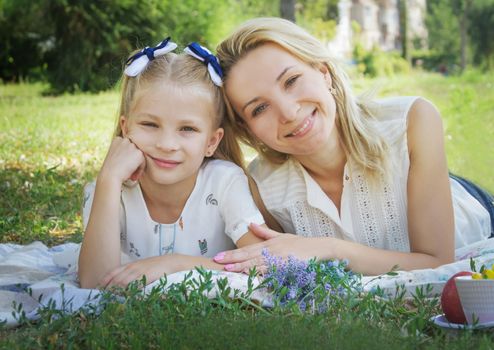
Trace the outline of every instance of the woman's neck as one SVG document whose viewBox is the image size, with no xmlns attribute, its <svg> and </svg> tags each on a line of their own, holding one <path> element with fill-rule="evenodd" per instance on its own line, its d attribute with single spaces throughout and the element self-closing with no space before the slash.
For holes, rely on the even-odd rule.
<svg viewBox="0 0 494 350">
<path fill-rule="evenodd" d="M 139 180 L 143 196 L 150 215 L 153 220 L 160 223 L 168 224 L 176 222 L 180 217 L 187 201 L 194 189 L 197 178 L 197 175 L 189 178 L 179 183 L 167 185 L 158 184 L 145 177 Z"/>
<path fill-rule="evenodd" d="M 340 140 L 339 134 L 336 128 L 334 128 L 326 144 L 321 147 L 315 152 L 307 156 L 294 156 L 316 181 L 321 178 L 328 179 L 341 179 L 343 176 L 344 168 L 347 161 L 347 158 Z"/>
</svg>

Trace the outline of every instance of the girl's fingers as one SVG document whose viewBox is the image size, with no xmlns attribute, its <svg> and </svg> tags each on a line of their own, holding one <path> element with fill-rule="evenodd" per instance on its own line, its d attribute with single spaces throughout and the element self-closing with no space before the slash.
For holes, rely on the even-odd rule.
<svg viewBox="0 0 494 350">
<path fill-rule="evenodd" d="M 130 177 L 130 180 L 135 181 L 136 181 L 141 177 L 144 172 L 145 166 L 145 161 L 143 161 L 139 167 L 134 172 Z"/>
<path fill-rule="evenodd" d="M 116 268 L 109 272 L 101 279 L 100 284 L 101 287 L 106 288 L 112 285 L 112 282 L 116 276 L 122 272 L 127 267 L 124 265 Z"/>
</svg>

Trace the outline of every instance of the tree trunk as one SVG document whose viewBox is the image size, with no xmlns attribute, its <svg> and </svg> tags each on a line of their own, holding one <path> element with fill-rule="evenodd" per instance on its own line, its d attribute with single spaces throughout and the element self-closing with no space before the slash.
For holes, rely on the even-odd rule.
<svg viewBox="0 0 494 350">
<path fill-rule="evenodd" d="M 461 16 L 459 16 L 460 38 L 460 46 L 461 44 L 460 51 L 461 58 L 460 65 L 461 71 L 465 70 L 467 63 L 467 42 L 468 18 L 468 14 L 472 0 L 466 0 L 462 9 Z"/>
<path fill-rule="evenodd" d="M 280 3 L 280 11 L 281 17 L 291 21 L 295 23 L 295 0 L 281 0 Z"/>
<path fill-rule="evenodd" d="M 399 6 L 398 6 L 400 26 L 400 33 L 402 49 L 402 57 L 406 60 L 411 63 L 411 43 L 410 39 L 408 13 L 407 0 L 399 0 Z"/>
</svg>

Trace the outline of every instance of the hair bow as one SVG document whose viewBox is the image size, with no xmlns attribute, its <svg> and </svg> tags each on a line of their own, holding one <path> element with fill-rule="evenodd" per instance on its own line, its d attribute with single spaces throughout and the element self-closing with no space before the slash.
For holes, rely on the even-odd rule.
<svg viewBox="0 0 494 350">
<path fill-rule="evenodd" d="M 150 61 L 151 61 L 156 57 L 164 55 L 167 53 L 172 51 L 177 48 L 177 44 L 171 41 L 169 37 L 164 40 L 154 47 L 146 47 L 140 51 L 129 58 L 126 62 L 127 67 L 124 71 L 125 75 L 132 77 L 136 76 L 142 72 L 146 67 Z"/>
<path fill-rule="evenodd" d="M 192 42 L 183 50 L 188 54 L 194 57 L 203 62 L 207 65 L 210 76 L 214 84 L 218 86 L 222 86 L 223 73 L 218 60 L 216 56 L 211 53 L 208 49 L 202 46 L 195 42 Z"/>
</svg>

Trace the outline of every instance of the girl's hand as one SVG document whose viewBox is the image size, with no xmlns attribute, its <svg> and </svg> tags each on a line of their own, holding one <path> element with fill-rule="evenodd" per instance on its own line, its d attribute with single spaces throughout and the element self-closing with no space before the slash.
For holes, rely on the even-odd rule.
<svg viewBox="0 0 494 350">
<path fill-rule="evenodd" d="M 165 274 L 169 274 L 174 272 L 172 255 L 169 256 L 158 256 L 144 259 L 120 266 L 111 271 L 103 277 L 99 284 L 103 288 L 107 288 L 113 286 L 127 287 L 128 284 L 134 281 L 142 279 L 143 276 L 146 276 L 146 285 L 160 278 Z"/>
<path fill-rule="evenodd" d="M 144 154 L 129 138 L 115 137 L 112 142 L 98 177 L 101 178 L 112 178 L 121 183 L 129 179 L 135 181 L 139 179 L 143 172 L 145 167 L 145 159 Z"/>
<path fill-rule="evenodd" d="M 277 256 L 284 258 L 292 255 L 300 259 L 307 260 L 317 255 L 318 249 L 318 242 L 314 239 L 298 236 L 291 234 L 283 234 L 262 226 L 254 224 L 249 224 L 250 231 L 260 238 L 265 239 L 265 241 L 234 250 L 219 253 L 212 259 L 216 262 L 225 265 L 225 270 L 232 272 L 241 272 L 248 273 L 249 269 L 255 266 L 258 272 L 264 273 L 267 267 L 262 254 L 263 249 L 267 249 L 270 255 Z"/>
</svg>

